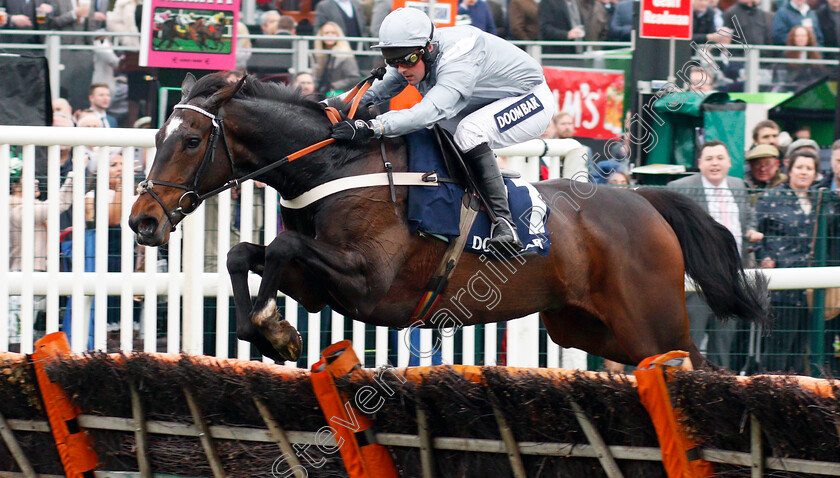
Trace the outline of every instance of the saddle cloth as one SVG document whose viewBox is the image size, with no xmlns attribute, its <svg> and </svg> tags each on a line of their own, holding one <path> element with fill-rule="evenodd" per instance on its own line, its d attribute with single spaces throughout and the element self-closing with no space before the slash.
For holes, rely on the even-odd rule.
<svg viewBox="0 0 840 478">
<path fill-rule="evenodd" d="M 408 222 L 412 232 L 422 232 L 443 237 L 447 240 L 451 240 L 459 236 L 459 221 L 461 204 L 465 189 L 459 185 L 449 182 L 442 182 L 439 187 L 417 187 L 409 188 L 408 199 Z M 520 238 L 525 246 L 525 252 L 535 252 L 544 257 L 548 254 L 550 247 L 550 236 L 545 227 L 549 212 L 549 208 L 537 190 L 528 182 L 520 178 L 505 178 L 510 208 Z M 409 154 L 409 172 L 425 172 L 434 171 L 442 178 L 450 178 L 442 154 L 432 131 L 426 128 L 406 136 Z M 488 252 L 487 243 L 489 238 L 491 222 L 486 211 L 482 208 L 477 217 L 469 234 L 465 250 L 477 254 Z"/>
</svg>

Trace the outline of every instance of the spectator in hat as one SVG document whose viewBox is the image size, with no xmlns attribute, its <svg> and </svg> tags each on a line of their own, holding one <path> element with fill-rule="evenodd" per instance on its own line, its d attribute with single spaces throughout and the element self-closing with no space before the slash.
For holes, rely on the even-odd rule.
<svg viewBox="0 0 840 478">
<path fill-rule="evenodd" d="M 790 143 L 786 149 L 783 161 L 785 171 L 788 171 L 790 160 L 793 154 L 801 150 L 810 151 L 819 157 L 819 146 L 817 142 L 811 139 L 804 138 L 802 139 L 797 139 Z"/>
<path fill-rule="evenodd" d="M 745 177 L 745 182 L 749 188 L 757 188 L 766 189 L 773 188 L 786 181 L 788 177 L 783 173 L 779 171 L 779 151 L 775 146 L 768 144 L 761 144 L 752 148 L 747 154 L 746 159 L 749 165 L 749 170 Z"/>
</svg>

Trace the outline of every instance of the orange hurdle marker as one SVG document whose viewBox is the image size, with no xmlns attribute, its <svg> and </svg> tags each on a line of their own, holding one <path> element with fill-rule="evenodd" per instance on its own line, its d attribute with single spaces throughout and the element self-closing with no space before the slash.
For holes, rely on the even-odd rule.
<svg viewBox="0 0 840 478">
<path fill-rule="evenodd" d="M 71 402 L 60 385 L 50 381 L 45 371 L 46 364 L 72 353 L 66 336 L 62 331 L 47 335 L 35 343 L 35 350 L 31 356 L 44 406 L 57 448 L 66 474 L 67 478 L 94 477 L 93 471 L 97 465 L 98 459 L 93 447 L 92 438 L 78 426 L 77 417 L 82 411 Z"/>
</svg>

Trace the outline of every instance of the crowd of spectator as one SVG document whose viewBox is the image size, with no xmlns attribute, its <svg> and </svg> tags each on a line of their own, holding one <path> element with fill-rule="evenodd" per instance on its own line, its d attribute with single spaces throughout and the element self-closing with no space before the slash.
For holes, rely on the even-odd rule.
<svg viewBox="0 0 840 478">
<path fill-rule="evenodd" d="M 667 185 L 689 195 L 717 221 L 732 232 L 746 268 L 803 267 L 840 264 L 840 139 L 831 146 L 830 169 L 821 172 L 818 145 L 808 137 L 793 140 L 769 119 L 755 125 L 752 134 L 754 143 L 745 156 L 748 168 L 743 179 L 731 176 L 732 161 L 729 147 L 721 141 L 708 141 L 702 147 L 696 163 L 700 172 L 671 182 Z M 760 331 L 739 329 L 737 323 L 716 319 L 698 294 L 687 294 L 687 301 L 692 339 L 713 363 L 732 369 L 753 372 L 760 370 L 804 373 L 808 371 L 807 356 L 814 351 L 809 345 L 812 312 L 804 290 L 778 290 L 771 293 L 771 301 L 776 328 L 762 339 Z M 826 328 L 828 338 L 837 334 L 837 325 L 832 322 Z M 825 254 L 819 254 L 819 238 L 826 238 Z M 816 258 L 825 256 L 824 263 L 816 263 Z M 836 367 L 837 357 L 828 361 Z M 820 219 L 824 219 L 824 227 L 818 227 Z"/>
<path fill-rule="evenodd" d="M 44 36 L 3 35 L 4 30 L 52 30 L 61 32 L 106 31 L 135 35 L 113 37 L 65 36 L 61 43 L 95 45 L 93 50 L 62 50 L 61 96 L 68 100 L 74 110 L 85 107 L 88 86 L 92 83 L 108 84 L 120 126 L 128 127 L 145 112 L 140 109 L 148 95 L 150 71 L 137 66 L 137 53 L 122 48 L 139 46 L 141 9 L 137 0 L 0 0 L 0 7 L 6 10 L 6 22 L 0 25 L 0 43 L 44 43 Z M 511 40 L 590 41 L 629 41 L 633 23 L 633 0 L 461 0 L 458 7 L 457 24 L 468 24 Z M 322 34 L 349 37 L 376 37 L 382 19 L 392 8 L 392 0 L 313 0 L 310 13 L 300 12 L 300 2 L 293 0 L 258 2 L 258 24 L 250 28 L 240 22 L 236 32 L 256 34 L 255 40 L 240 38 L 240 53 L 237 57 L 237 69 L 246 69 L 263 77 L 277 75 L 288 84 L 293 74 L 291 49 L 293 43 L 277 36 Z M 755 45 L 821 46 L 836 47 L 840 45 L 840 0 L 791 0 L 772 2 L 769 10 L 756 0 L 692 0 L 694 39 L 700 45 L 708 41 L 729 44 L 736 29 L 742 32 L 747 43 Z M 316 90 L 322 94 L 341 91 L 359 79 L 359 71 L 370 65 L 353 65 L 357 61 L 342 47 L 359 48 L 355 43 L 338 40 L 316 42 L 313 53 L 307 60 L 316 80 Z M 823 66 L 800 63 L 778 63 L 772 71 L 772 81 L 777 89 L 800 85 L 826 73 Z M 717 87 L 734 90 L 743 86 L 743 64 L 733 62 L 717 74 Z M 782 56 L 792 59 L 819 59 L 823 56 L 818 52 L 786 51 Z M 544 47 L 543 53 L 574 53 L 583 51 L 581 45 Z M 261 49 L 258 53 L 248 53 L 251 47 Z"/>
</svg>

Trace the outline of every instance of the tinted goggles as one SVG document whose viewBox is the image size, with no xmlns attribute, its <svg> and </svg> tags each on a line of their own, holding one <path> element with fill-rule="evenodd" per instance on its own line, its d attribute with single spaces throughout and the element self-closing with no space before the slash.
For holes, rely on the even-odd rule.
<svg viewBox="0 0 840 478">
<path fill-rule="evenodd" d="M 396 68 L 399 66 L 402 66 L 410 68 L 417 64 L 422 58 L 423 54 L 425 53 L 425 49 L 420 49 L 407 55 L 403 57 L 399 57 L 387 59 L 385 61 L 387 65 Z"/>
</svg>

